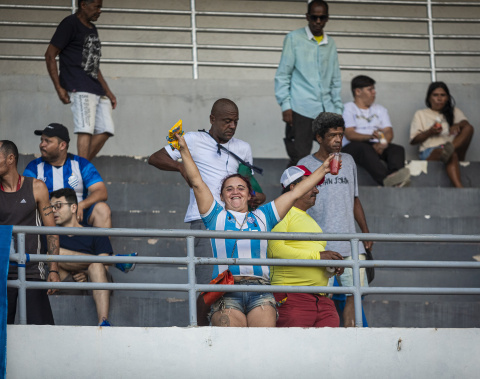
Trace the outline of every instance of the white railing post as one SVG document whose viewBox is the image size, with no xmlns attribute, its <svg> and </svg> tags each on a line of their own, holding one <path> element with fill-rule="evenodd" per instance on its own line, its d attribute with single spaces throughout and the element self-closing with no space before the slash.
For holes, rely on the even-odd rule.
<svg viewBox="0 0 480 379">
<path fill-rule="evenodd" d="M 434 82 L 436 81 L 436 73 L 435 50 L 435 46 L 433 26 L 433 21 L 432 4 L 431 0 L 427 0 L 427 7 L 428 27 L 429 49 L 430 63 L 431 77 L 431 81 Z"/>
<path fill-rule="evenodd" d="M 358 250 L 359 240 L 357 239 L 352 239 L 351 242 L 352 257 L 354 264 L 352 268 L 353 278 L 354 292 L 353 296 L 354 296 L 355 323 L 355 327 L 363 327 L 362 308 L 362 302 L 360 288 L 361 284 L 360 277 L 359 254 L 359 248 Z"/>
<path fill-rule="evenodd" d="M 190 2 L 191 6 L 191 29 L 192 51 L 192 57 L 193 65 L 192 69 L 193 73 L 193 79 L 198 79 L 198 59 L 197 40 L 196 31 L 197 33 L 196 22 L 196 13 L 195 0 L 191 0 Z"/>
<path fill-rule="evenodd" d="M 189 318 L 190 326 L 197 326 L 197 312 L 196 301 L 197 297 L 196 288 L 195 263 L 194 244 L 194 237 L 189 236 L 186 240 L 187 240 L 187 255 L 188 261 L 187 265 L 188 279 L 189 288 L 188 292 L 189 296 Z"/>
</svg>

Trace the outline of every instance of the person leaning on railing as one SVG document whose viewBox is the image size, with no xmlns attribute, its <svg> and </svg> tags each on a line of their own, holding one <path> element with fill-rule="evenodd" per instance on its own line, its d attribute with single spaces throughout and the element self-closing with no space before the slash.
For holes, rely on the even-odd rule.
<svg viewBox="0 0 480 379">
<path fill-rule="evenodd" d="M 472 125 L 468 121 L 462 111 L 455 106 L 455 102 L 447 86 L 444 82 L 432 82 L 428 88 L 425 102 L 428 108 L 423 109 L 416 112 L 411 124 L 410 135 L 410 145 L 419 145 L 419 155 L 420 159 L 430 161 L 442 161 L 446 166 L 447 174 L 455 187 L 462 188 L 459 161 L 465 160 L 465 156 L 473 135 L 474 130 Z"/>
<path fill-rule="evenodd" d="M 187 177 L 192 186 L 201 216 L 208 230 L 251 231 L 269 231 L 286 215 L 297 199 L 305 194 L 329 172 L 330 157 L 307 178 L 297 185 L 289 192 L 282 195 L 270 203 L 261 206 L 253 211 L 248 211 L 248 202 L 251 197 L 251 186 L 247 179 L 238 174 L 234 174 L 225 178 L 221 186 L 220 198 L 225 203 L 224 207 L 215 200 L 207 185 L 203 181 L 198 169 L 190 154 L 189 150 L 184 138 L 176 134 Z M 228 292 L 211 306 L 211 322 L 213 326 L 250 327 L 274 327 L 276 323 L 275 300 L 272 293 L 250 292 Z M 215 258 L 266 258 L 267 242 L 259 240 L 223 239 L 211 239 L 212 246 Z M 218 265 L 214 267 L 213 278 L 228 269 L 233 273 L 236 284 L 251 285 L 262 285 L 269 284 L 269 266 L 258 266 Z"/>
</svg>

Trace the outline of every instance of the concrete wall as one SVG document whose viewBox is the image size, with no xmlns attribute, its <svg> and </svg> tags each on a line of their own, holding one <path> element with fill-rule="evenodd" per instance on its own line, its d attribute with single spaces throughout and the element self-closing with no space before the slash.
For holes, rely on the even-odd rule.
<svg viewBox="0 0 480 379">
<path fill-rule="evenodd" d="M 207 378 L 227 376 L 233 378 L 310 378 L 329 377 L 354 379 L 359 378 L 476 378 L 480 369 L 478 340 L 480 336 L 479 329 L 333 329 L 329 328 L 315 329 L 288 328 L 284 329 L 254 328 L 120 328 L 28 326 L 7 326 L 7 378 L 43 378 L 50 377 L 87 378 Z"/>
<path fill-rule="evenodd" d="M 220 97 L 229 97 L 239 105 L 240 121 L 236 136 L 249 142 L 252 146 L 254 158 L 286 158 L 283 140 L 284 125 L 281 120 L 281 112 L 275 100 L 272 81 L 247 80 L 177 79 L 109 78 L 110 86 L 117 95 L 118 107 L 113 113 L 116 124 L 116 136 L 108 141 L 100 155 L 147 156 L 165 145 L 165 137 L 169 128 L 179 119 L 183 119 L 185 130 L 190 131 L 209 127 L 209 115 L 212 103 Z M 10 139 L 16 142 L 21 153 L 38 153 L 39 138 L 33 134 L 33 130 L 43 128 L 50 122 L 63 122 L 73 132 L 72 117 L 69 106 L 60 103 L 47 76 L 27 75 L 0 76 L 0 131 L 2 139 Z M 407 159 L 416 159 L 416 148 L 408 145 L 410 121 L 415 111 L 423 107 L 427 83 L 387 83 L 377 84 L 378 101 L 389 109 L 392 122 L 395 129 L 395 142 L 407 147 Z M 470 84 L 451 84 L 451 90 L 459 105 L 474 126 L 480 126 L 480 114 L 476 108 L 480 94 L 480 85 Z M 480 160 L 480 150 L 473 148 L 480 145 L 480 133 L 476 133 L 467 156 L 469 160 Z M 344 83 L 342 94 L 344 101 L 351 101 L 348 83 Z M 75 138 L 72 138 L 71 151 L 76 153 Z"/>
</svg>

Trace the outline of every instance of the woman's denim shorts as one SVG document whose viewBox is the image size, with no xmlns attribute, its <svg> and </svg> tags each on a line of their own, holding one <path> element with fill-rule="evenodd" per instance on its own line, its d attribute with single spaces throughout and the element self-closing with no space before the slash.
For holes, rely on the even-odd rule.
<svg viewBox="0 0 480 379">
<path fill-rule="evenodd" d="M 256 307 L 268 305 L 275 308 L 276 301 L 272 293 L 268 292 L 226 292 L 223 297 L 212 305 L 211 310 L 210 317 L 216 312 L 225 309 L 235 309 L 240 311 L 246 315 Z M 247 279 L 236 282 L 234 284 L 243 285 L 269 285 L 269 281 L 262 279 Z"/>
</svg>

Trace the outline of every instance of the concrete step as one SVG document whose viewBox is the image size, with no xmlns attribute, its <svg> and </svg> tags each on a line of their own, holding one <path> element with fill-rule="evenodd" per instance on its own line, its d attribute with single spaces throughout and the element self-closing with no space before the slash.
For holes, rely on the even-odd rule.
<svg viewBox="0 0 480 379">
<path fill-rule="evenodd" d="M 480 328 L 480 320 L 478 316 L 480 309 L 480 301 L 465 302 L 460 300 L 456 302 L 426 301 L 416 301 L 411 299 L 407 301 L 379 301 L 366 298 L 363 303 L 366 316 L 370 327 L 462 328 Z M 110 309 L 109 320 L 114 326 L 147 327 L 169 327 L 173 326 L 182 327 L 188 326 L 188 299 L 172 298 L 158 299 L 132 296 L 119 297 L 115 294 L 110 299 Z M 92 326 L 97 325 L 97 317 L 95 305 L 91 296 L 71 296 L 52 295 L 50 299 L 56 325 L 69 325 Z"/>
<path fill-rule="evenodd" d="M 413 327 L 418 328 L 476 328 L 480 327 L 480 319 L 478 315 L 480 311 L 480 301 L 470 302 L 463 302 L 463 297 L 456 302 L 428 301 L 416 301 L 412 298 L 408 301 L 384 301 L 372 300 L 368 296 L 363 303 L 366 316 L 370 327 L 393 327 L 398 328 L 405 327 L 409 328 Z"/>
<path fill-rule="evenodd" d="M 184 183 L 183 179 L 178 173 L 161 171 L 147 164 L 148 157 L 114 156 L 101 156 L 94 159 L 93 163 L 106 182 L 157 183 Z M 448 188 L 452 187 L 445 170 L 445 166 L 440 162 L 430 162 L 413 160 L 407 163 L 412 172 L 411 187 L 443 187 Z M 255 164 L 264 169 L 263 175 L 258 175 L 257 179 L 262 186 L 271 186 L 280 190 L 280 177 L 289 162 L 285 159 L 272 159 L 260 158 L 255 160 Z M 480 162 L 473 161 L 471 162 L 461 162 L 460 169 L 463 183 L 467 187 L 480 187 Z M 358 167 L 358 178 L 360 186 L 379 186 L 362 167 Z M 21 172 L 29 162 L 36 157 L 32 154 L 19 156 L 18 168 Z"/>
<path fill-rule="evenodd" d="M 474 216 L 464 217 L 431 217 L 430 215 L 409 217 L 394 217 L 370 215 L 366 211 L 366 216 L 369 229 L 372 233 L 390 233 L 423 234 L 461 234 L 465 235 L 474 234 L 478 234 L 480 230 L 480 219 Z"/>
<path fill-rule="evenodd" d="M 119 296 L 115 293 L 110 299 L 110 307 L 109 320 L 113 326 L 119 327 L 123 326 L 127 327 L 169 327 L 173 326 L 182 327 L 188 326 L 188 300 L 175 297 L 160 299 L 153 297 L 149 298 L 133 296 Z M 68 325 L 93 326 L 98 324 L 96 309 L 92 296 L 54 295 L 49 297 L 56 325 Z"/>
</svg>

